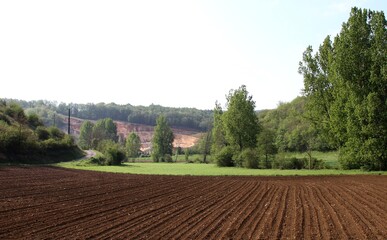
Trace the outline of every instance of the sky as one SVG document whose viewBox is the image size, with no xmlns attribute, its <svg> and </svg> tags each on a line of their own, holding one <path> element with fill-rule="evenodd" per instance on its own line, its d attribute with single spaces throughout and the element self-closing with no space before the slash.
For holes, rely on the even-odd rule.
<svg viewBox="0 0 387 240">
<path fill-rule="evenodd" d="M 248 0 L 148 0 L 135 1 L 125 0 L 68 0 L 0 1 L 0 98 L 13 98 L 27 100 L 45 100 L 69 103 L 110 103 L 140 105 L 146 106 L 153 104 L 171 107 L 192 107 L 200 109 L 213 109 L 217 100 L 224 107 L 229 90 L 245 85 L 256 103 L 256 109 L 273 109 L 281 102 L 288 102 L 300 95 L 303 87 L 303 78 L 298 72 L 298 66 L 307 45 L 317 49 L 327 35 L 336 36 L 340 31 L 342 23 L 348 20 L 351 7 L 355 6 L 368 9 L 387 12 L 387 0 L 274 0 L 270 1 Z"/>
</svg>

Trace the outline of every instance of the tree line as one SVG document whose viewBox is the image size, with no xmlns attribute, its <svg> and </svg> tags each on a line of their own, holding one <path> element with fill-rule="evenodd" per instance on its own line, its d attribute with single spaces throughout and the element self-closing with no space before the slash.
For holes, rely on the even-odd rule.
<svg viewBox="0 0 387 240">
<path fill-rule="evenodd" d="M 45 115 L 48 123 L 52 123 L 53 113 L 56 113 L 64 115 L 68 115 L 68 109 L 71 109 L 71 116 L 88 120 L 97 120 L 106 118 L 110 118 L 114 120 L 147 125 L 156 126 L 158 116 L 164 115 L 171 127 L 186 128 L 201 131 L 207 130 L 212 121 L 212 110 L 201 110 L 193 108 L 181 108 L 165 107 L 158 105 L 151 104 L 150 106 L 134 106 L 130 104 L 122 105 L 111 103 L 106 104 L 104 103 L 90 103 L 86 104 L 70 103 L 69 104 L 43 100 L 33 101 L 29 101 L 14 99 L 2 99 L 8 102 L 14 102 L 20 105 L 25 109 L 34 109 Z"/>
<path fill-rule="evenodd" d="M 243 85 L 238 90 L 231 90 L 227 96 L 226 112 L 217 103 L 214 110 L 213 127 L 211 133 L 211 153 L 215 156 L 218 166 L 243 166 L 253 168 L 264 167 L 284 167 L 297 168 L 306 166 L 310 168 L 321 167 L 321 163 L 312 157 L 312 150 L 328 151 L 338 149 L 340 154 L 339 160 L 343 169 L 387 170 L 387 35 L 386 20 L 383 12 L 353 8 L 347 22 L 342 25 L 341 32 L 332 41 L 328 35 L 315 55 L 311 46 L 306 49 L 299 67 L 299 72 L 304 78 L 303 96 L 297 98 L 290 103 L 279 105 L 277 109 L 259 112 L 259 120 L 254 113 L 255 103 Z M 291 159 L 290 162 L 282 161 L 278 162 L 280 154 L 274 159 L 274 154 L 289 151 L 308 152 L 308 160 Z M 201 144 L 201 149 L 205 149 L 207 140 L 202 139 Z"/>
<path fill-rule="evenodd" d="M 94 123 L 88 120 L 83 122 L 80 128 L 79 146 L 84 149 L 95 149 L 102 153 L 102 154 L 92 158 L 89 162 L 101 165 L 120 165 L 122 161 L 128 158 L 136 158 L 140 156 L 141 152 L 141 144 L 140 137 L 134 132 L 130 133 L 125 139 L 121 139 L 117 134 L 117 128 L 112 119 L 110 118 L 105 118 L 99 120 Z M 166 118 L 162 115 L 160 115 L 157 120 L 154 135 L 152 141 L 152 159 L 156 162 L 171 162 L 172 158 L 174 135 L 167 122 Z"/>
<path fill-rule="evenodd" d="M 299 72 L 304 76 L 304 94 L 308 99 L 306 107 L 308 116 L 319 132 L 329 143 L 340 150 L 340 160 L 343 168 L 363 168 L 375 170 L 387 170 L 387 164 L 387 35 L 386 20 L 383 12 L 352 8 L 348 22 L 343 23 L 341 31 L 332 41 L 330 36 L 326 37 L 315 54 L 311 46 L 307 48 L 300 63 Z"/>
</svg>

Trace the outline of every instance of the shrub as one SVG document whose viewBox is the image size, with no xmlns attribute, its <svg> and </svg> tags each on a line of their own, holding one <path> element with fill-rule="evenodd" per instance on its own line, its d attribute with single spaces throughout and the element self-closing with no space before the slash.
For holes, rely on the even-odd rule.
<svg viewBox="0 0 387 240">
<path fill-rule="evenodd" d="M 50 134 L 48 130 L 44 127 L 42 126 L 38 126 L 35 130 L 36 136 L 37 134 L 38 139 L 43 141 L 48 139 L 50 138 Z"/>
<path fill-rule="evenodd" d="M 215 160 L 217 165 L 221 167 L 225 167 L 234 166 L 235 164 L 233 158 L 234 152 L 232 148 L 228 146 L 227 146 L 223 148 L 215 155 Z"/>
<path fill-rule="evenodd" d="M 99 143 L 98 148 L 99 151 L 102 152 L 105 157 L 105 160 L 104 165 L 120 165 L 122 161 L 126 158 L 125 152 L 124 151 L 119 144 L 111 140 L 104 140 Z"/>
<path fill-rule="evenodd" d="M 311 164 L 310 169 L 322 169 L 327 168 L 326 166 L 328 165 L 322 160 L 314 158 L 312 158 L 311 157 L 310 166 Z M 305 168 L 309 168 L 309 160 L 308 158 L 304 158 L 304 164 Z"/>
<path fill-rule="evenodd" d="M 98 154 L 95 156 L 90 158 L 89 161 L 90 164 L 99 165 L 104 165 L 106 161 L 106 160 L 102 154 Z"/>
<path fill-rule="evenodd" d="M 169 154 L 165 154 L 163 159 L 164 159 L 165 162 L 173 162 L 172 156 Z"/>
<path fill-rule="evenodd" d="M 278 169 L 302 169 L 304 166 L 304 159 L 294 158 L 296 157 L 290 158 L 291 159 L 285 157 L 283 154 L 279 154 L 274 160 L 272 163 L 272 167 Z"/>
<path fill-rule="evenodd" d="M 59 129 L 60 128 L 54 127 L 50 127 L 47 129 L 50 134 L 50 137 L 54 139 L 59 140 L 63 139 L 65 135 L 66 134 Z"/>
<path fill-rule="evenodd" d="M 243 150 L 240 154 L 238 158 L 238 161 L 237 166 L 240 166 L 248 168 L 255 169 L 259 168 L 259 158 L 257 153 L 255 149 L 248 148 L 248 149 Z"/>
</svg>

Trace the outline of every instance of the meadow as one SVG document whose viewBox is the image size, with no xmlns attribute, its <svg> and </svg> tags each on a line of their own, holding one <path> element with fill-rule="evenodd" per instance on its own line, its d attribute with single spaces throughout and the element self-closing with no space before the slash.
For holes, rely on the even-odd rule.
<svg viewBox="0 0 387 240">
<path fill-rule="evenodd" d="M 159 175 L 180 175 L 203 176 L 307 176 L 330 175 L 344 175 L 367 174 L 387 175 L 387 172 L 370 172 L 359 170 L 346 170 L 332 169 L 310 170 L 305 169 L 299 170 L 264 169 L 251 169 L 235 167 L 219 167 L 215 164 L 209 163 L 210 164 L 196 163 L 185 163 L 181 162 L 173 163 L 136 162 L 126 162 L 119 166 L 104 166 L 90 165 L 84 160 L 77 160 L 79 161 L 63 162 L 54 165 L 57 166 L 76 169 L 120 173 L 136 174 Z"/>
</svg>

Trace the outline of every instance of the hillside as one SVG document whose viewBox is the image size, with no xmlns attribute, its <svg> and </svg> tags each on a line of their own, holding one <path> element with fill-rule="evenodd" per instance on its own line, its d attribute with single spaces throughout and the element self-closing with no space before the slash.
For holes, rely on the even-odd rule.
<svg viewBox="0 0 387 240">
<path fill-rule="evenodd" d="M 71 110 L 71 115 L 76 118 L 92 120 L 97 120 L 105 118 L 110 118 L 115 121 L 120 121 L 146 125 L 155 126 L 157 117 L 160 115 L 164 115 L 172 128 L 193 129 L 196 131 L 206 131 L 212 123 L 213 110 L 201 110 L 193 108 L 182 108 L 164 107 L 159 105 L 139 106 L 133 106 L 129 104 L 123 105 L 112 103 L 101 103 L 93 104 L 95 103 L 82 104 L 72 103 L 68 104 L 42 100 L 34 101 L 27 101 L 15 99 L 1 99 L 7 102 L 12 102 L 17 103 L 27 110 L 29 109 L 37 112 L 37 114 L 50 121 L 53 119 L 53 114 L 58 114 L 67 115 L 70 108 Z"/>
<path fill-rule="evenodd" d="M 8 104 L 4 101 L 0 101 L 0 163 L 49 163 L 74 159 L 83 155 L 82 151 L 75 144 L 72 138 L 61 131 L 56 127 L 45 127 L 41 119 L 35 114 L 26 115 L 23 108 L 16 104 Z"/>
<path fill-rule="evenodd" d="M 120 121 L 114 121 L 117 127 L 117 134 L 126 138 L 131 132 L 134 132 L 140 136 L 142 146 L 141 148 L 144 152 L 150 148 L 154 130 L 153 126 L 142 124 L 131 123 Z M 202 133 L 198 131 L 194 130 L 184 129 L 171 127 L 175 136 L 174 147 L 188 148 L 194 146 L 198 141 Z M 80 127 L 85 120 L 79 118 L 71 117 L 70 124 L 71 133 L 77 138 L 80 132 Z M 62 130 L 67 131 L 67 117 L 61 115 L 60 117 L 62 124 Z"/>
</svg>

